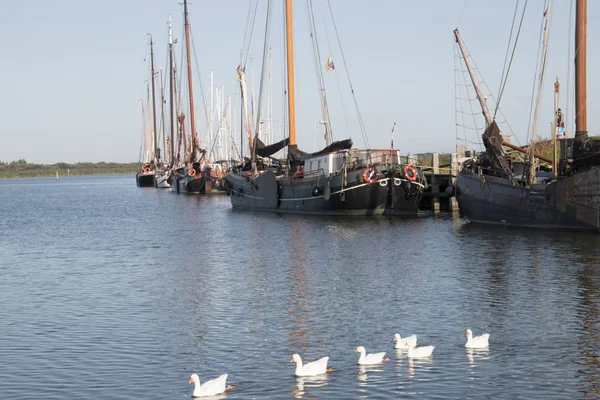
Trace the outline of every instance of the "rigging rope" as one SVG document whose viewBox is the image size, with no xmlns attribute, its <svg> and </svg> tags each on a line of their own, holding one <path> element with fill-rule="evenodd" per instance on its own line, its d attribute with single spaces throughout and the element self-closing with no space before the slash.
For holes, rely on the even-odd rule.
<svg viewBox="0 0 600 400">
<path fill-rule="evenodd" d="M 531 97 L 529 113 L 527 131 L 527 142 L 529 142 L 532 126 L 533 125 L 532 116 L 534 108 L 536 83 L 537 84 L 536 78 L 538 74 L 540 66 L 540 53 L 542 49 L 542 35 L 544 23 L 544 19 L 542 19 L 539 32 L 537 53 L 536 56 L 536 63 L 534 72 L 534 76 L 531 94 Z"/>
<path fill-rule="evenodd" d="M 459 17 L 459 19 L 456 26 L 458 27 L 459 26 L 463 15 L 467 4 L 467 0 L 465 0 L 463 5 L 461 13 Z"/>
<path fill-rule="evenodd" d="M 517 13 L 520 0 L 517 0 L 515 7 L 514 13 L 513 14 L 513 18 L 511 26 L 511 29 L 507 45 L 505 57 L 503 68 L 501 76 L 500 85 L 498 91 L 498 97 L 500 97 L 500 93 L 502 88 L 502 85 L 505 79 L 506 66 L 510 49 L 510 47 L 512 40 L 516 18 Z"/>
<path fill-rule="evenodd" d="M 256 20 L 256 15 L 258 7 L 258 0 L 254 5 L 254 12 L 252 13 L 252 1 L 250 4 L 247 17 L 246 23 L 245 32 L 242 44 L 242 51 L 240 55 L 240 66 L 243 66 L 244 69 L 246 65 L 249 53 L 249 49 L 251 42 L 254 29 L 254 25 Z M 250 18 L 252 14 L 252 20 L 250 25 Z M 246 53 L 244 57 L 244 52 Z"/>
<path fill-rule="evenodd" d="M 255 128 L 255 138 L 258 138 L 260 130 L 260 117 L 261 113 L 262 97 L 264 85 L 264 80 L 266 67 L 267 63 L 268 49 L 269 48 L 268 43 L 270 23 L 271 5 L 271 0 L 267 0 L 266 22 L 265 25 L 265 34 L 263 52 L 263 60 L 261 72 L 261 76 L 259 86 L 259 95 L 257 107 L 256 123 Z M 252 147 L 255 149 L 255 146 Z M 253 157 L 254 160 L 254 154 Z"/>
<path fill-rule="evenodd" d="M 494 113 L 493 119 L 495 119 L 504 90 L 505 89 L 508 76 L 512 63 L 516 49 L 522 26 L 524 17 L 528 2 L 528 0 L 525 0 L 525 2 L 519 25 L 518 31 L 517 32 L 513 49 L 508 67 L 503 85 L 502 85 Z"/>
<path fill-rule="evenodd" d="M 342 108 L 342 113 L 343 111 L 347 131 L 348 137 L 351 138 L 351 131 L 348 119 L 348 114 L 346 110 L 345 104 L 341 90 L 341 85 L 339 80 L 339 76 L 334 71 L 334 75 L 336 79 L 336 82 Z M 328 44 L 330 54 L 332 54 L 332 49 L 327 29 L 325 29 L 326 37 Z"/>
<path fill-rule="evenodd" d="M 330 0 L 327 0 L 332 20 L 338 43 L 342 57 L 346 73 L 350 87 L 353 98 L 361 132 L 362 136 L 367 148 L 371 148 L 369 143 L 361 113 L 360 112 L 350 77 L 348 69 L 347 64 L 341 43 L 335 20 L 330 2 Z"/>
<path fill-rule="evenodd" d="M 324 137 L 327 145 L 331 144 L 332 136 L 330 125 L 328 107 L 326 96 L 324 77 L 322 68 L 320 66 L 320 56 L 321 54 L 317 37 L 316 25 L 314 15 L 314 10 L 312 0 L 308 0 L 306 3 L 306 9 L 308 25 L 309 25 L 311 42 L 313 50 L 313 55 L 318 83 L 318 89 L 321 99 L 321 103 L 324 126 L 325 126 L 325 133 Z"/>
<path fill-rule="evenodd" d="M 569 13 L 569 28 L 567 36 L 568 40 L 567 67 L 567 85 L 566 108 L 565 113 L 568 124 L 571 120 L 569 117 L 570 103 L 570 88 L 571 82 L 570 77 L 571 65 L 575 57 L 571 58 L 571 47 L 573 40 L 571 40 L 572 29 L 572 25 L 573 17 L 572 19 L 573 5 L 573 0 L 571 0 L 570 4 Z M 564 135 L 566 136 L 566 132 L 568 131 L 568 125 L 565 129 Z M 572 119 L 574 123 L 575 118 Z M 573 128 L 573 133 L 575 130 Z"/>
</svg>

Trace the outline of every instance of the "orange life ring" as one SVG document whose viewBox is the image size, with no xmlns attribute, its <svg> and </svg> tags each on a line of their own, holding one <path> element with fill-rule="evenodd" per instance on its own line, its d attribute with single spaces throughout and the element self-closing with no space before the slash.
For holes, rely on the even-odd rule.
<svg viewBox="0 0 600 400">
<path fill-rule="evenodd" d="M 143 173 L 147 173 L 151 171 L 152 170 L 148 167 L 147 167 L 143 169 L 142 172 Z"/>
<path fill-rule="evenodd" d="M 415 181 L 417 178 L 418 174 L 416 170 L 413 166 L 409 165 L 405 165 L 404 169 L 404 173 L 407 180 L 411 181 Z M 410 170 L 410 176 L 409 173 L 408 173 Z"/>
<path fill-rule="evenodd" d="M 188 174 L 191 178 L 192 177 L 196 175 L 196 171 L 192 168 L 190 169 L 188 169 Z"/>
<path fill-rule="evenodd" d="M 367 168 L 363 173 L 362 175 L 365 182 L 370 183 L 377 181 L 379 172 L 376 168 Z"/>
</svg>

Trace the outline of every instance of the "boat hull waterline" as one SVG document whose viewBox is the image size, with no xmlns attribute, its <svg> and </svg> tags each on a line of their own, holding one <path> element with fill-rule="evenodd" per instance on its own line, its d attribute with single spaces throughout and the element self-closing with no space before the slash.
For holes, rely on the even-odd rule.
<svg viewBox="0 0 600 400">
<path fill-rule="evenodd" d="M 530 189 L 512 185 L 509 179 L 483 175 L 479 175 L 467 169 L 460 172 L 456 184 L 456 196 L 460 206 L 461 214 L 474 222 L 540 228 L 554 228 L 595 231 L 600 233 L 600 168 L 593 168 L 572 176 L 564 177 L 553 183 L 535 185 Z"/>
</svg>

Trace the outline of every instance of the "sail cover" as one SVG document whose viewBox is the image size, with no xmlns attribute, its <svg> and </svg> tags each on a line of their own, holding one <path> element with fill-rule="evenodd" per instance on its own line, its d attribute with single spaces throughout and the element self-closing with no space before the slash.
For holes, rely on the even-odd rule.
<svg viewBox="0 0 600 400">
<path fill-rule="evenodd" d="M 487 127 L 482 135 L 483 142 L 486 149 L 486 156 L 487 160 L 482 160 L 483 163 L 488 164 L 487 166 L 495 170 L 510 173 L 510 169 L 508 161 L 504 157 L 504 151 L 502 147 L 503 139 L 499 128 L 495 121 L 492 121 Z"/>
<path fill-rule="evenodd" d="M 283 140 L 273 144 L 266 146 L 259 138 L 255 138 L 255 147 L 256 155 L 263 157 L 268 157 L 289 145 L 289 137 Z"/>
<path fill-rule="evenodd" d="M 298 165 L 303 165 L 306 158 L 317 156 L 341 150 L 346 150 L 351 148 L 353 144 L 352 139 L 345 139 L 347 140 L 338 141 L 334 142 L 320 151 L 313 153 L 307 153 L 302 151 L 298 149 L 297 145 L 289 145 L 288 158 L 291 163 Z"/>
</svg>

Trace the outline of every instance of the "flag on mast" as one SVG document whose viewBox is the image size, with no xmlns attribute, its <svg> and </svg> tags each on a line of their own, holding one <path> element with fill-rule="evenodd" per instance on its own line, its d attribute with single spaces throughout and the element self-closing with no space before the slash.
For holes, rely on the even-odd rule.
<svg viewBox="0 0 600 400">
<path fill-rule="evenodd" d="M 335 69 L 335 66 L 333 60 L 332 55 L 331 53 L 327 61 L 326 66 L 326 70 L 327 72 L 331 71 Z"/>
</svg>

